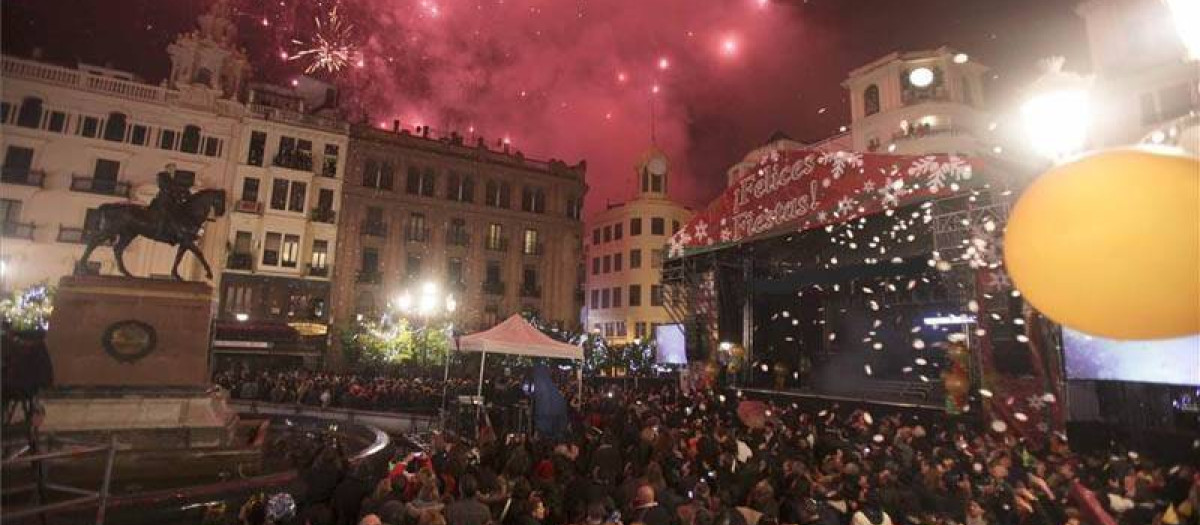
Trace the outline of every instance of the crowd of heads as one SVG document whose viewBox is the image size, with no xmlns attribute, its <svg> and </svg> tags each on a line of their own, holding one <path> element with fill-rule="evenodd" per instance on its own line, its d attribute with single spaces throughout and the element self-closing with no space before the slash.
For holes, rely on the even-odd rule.
<svg viewBox="0 0 1200 525">
<path fill-rule="evenodd" d="M 441 405 L 445 383 L 440 379 L 409 377 L 322 373 L 301 371 L 273 372 L 265 371 L 257 372 L 228 370 L 214 375 L 214 382 L 228 392 L 232 399 L 277 403 L 299 404 L 317 407 L 381 411 L 398 411 L 426 414 L 436 412 Z M 474 387 L 473 381 L 451 378 L 448 384 L 450 392 L 460 392 Z"/>
<path fill-rule="evenodd" d="M 1195 448 L 1190 462 L 1162 463 L 1116 444 L 1109 450 L 1087 453 L 1073 450 L 1062 433 L 1050 433 L 1042 439 L 1024 439 L 1012 431 L 999 432 L 970 418 L 957 419 L 933 412 L 880 414 L 828 404 L 818 408 L 768 401 L 753 421 L 737 410 L 744 399 L 734 392 L 685 393 L 673 386 L 649 390 L 589 389 L 573 407 L 571 432 L 554 437 L 507 434 L 484 426 L 473 439 L 438 433 L 417 452 L 400 452 L 386 468 L 348 464 L 329 452 L 302 469 L 303 486 L 293 491 L 297 502 L 296 524 L 521 524 L 769 525 L 778 524 L 863 525 L 903 524 L 940 525 L 1196 524 L 1200 490 Z"/>
</svg>

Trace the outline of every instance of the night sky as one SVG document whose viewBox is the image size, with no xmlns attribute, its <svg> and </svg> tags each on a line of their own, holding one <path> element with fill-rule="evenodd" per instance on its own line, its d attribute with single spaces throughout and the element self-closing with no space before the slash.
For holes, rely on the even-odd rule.
<svg viewBox="0 0 1200 525">
<path fill-rule="evenodd" d="M 242 44 L 251 55 L 255 79 L 284 83 L 304 71 L 312 54 L 288 61 L 313 45 L 316 17 L 328 24 L 334 6 L 343 22 L 353 26 L 344 42 L 353 57 L 340 72 L 317 71 L 316 75 L 340 85 L 348 117 L 379 123 L 399 118 L 406 127 L 424 124 L 440 130 L 477 131 L 493 144 L 505 138 L 529 156 L 589 160 L 589 213 L 633 194 L 632 166 L 649 144 L 651 97 L 657 118 L 657 143 L 672 158 L 671 194 L 691 206 L 703 206 L 723 188 L 725 169 L 778 129 L 800 140 L 819 140 L 849 123 L 848 101 L 840 85 L 848 71 L 890 52 L 950 46 L 993 68 L 988 104 L 998 111 L 1011 111 L 1014 97 L 1035 72 L 1037 58 L 1066 55 L 1068 69 L 1088 70 L 1082 25 L 1072 0 L 340 0 L 233 0 Z M 211 0 L 4 0 L 2 17 L 4 53 L 27 56 L 35 46 L 43 49 L 46 61 L 112 64 L 156 83 L 168 72 L 167 44 L 181 31 L 190 30 Z"/>
</svg>

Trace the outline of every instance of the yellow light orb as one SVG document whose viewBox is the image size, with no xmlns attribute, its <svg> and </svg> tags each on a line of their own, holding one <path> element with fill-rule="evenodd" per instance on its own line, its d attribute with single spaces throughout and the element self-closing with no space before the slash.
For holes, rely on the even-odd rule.
<svg viewBox="0 0 1200 525">
<path fill-rule="evenodd" d="M 1011 211 L 1005 238 L 1005 263 L 1014 283 L 1032 305 L 1059 324 L 1090 334 L 1117 339 L 1153 339 L 1183 336 L 1200 332 L 1200 161 L 1194 158 L 1140 149 L 1121 149 L 1092 154 L 1049 170 L 1027 189 Z"/>
</svg>

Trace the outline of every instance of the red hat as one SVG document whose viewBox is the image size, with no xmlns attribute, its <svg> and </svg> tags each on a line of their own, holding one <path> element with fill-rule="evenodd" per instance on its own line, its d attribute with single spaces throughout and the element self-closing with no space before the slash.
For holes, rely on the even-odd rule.
<svg viewBox="0 0 1200 525">
<path fill-rule="evenodd" d="M 547 459 L 543 459 L 535 466 L 534 471 L 535 477 L 541 480 L 548 481 L 553 480 L 555 474 L 553 464 Z"/>
</svg>

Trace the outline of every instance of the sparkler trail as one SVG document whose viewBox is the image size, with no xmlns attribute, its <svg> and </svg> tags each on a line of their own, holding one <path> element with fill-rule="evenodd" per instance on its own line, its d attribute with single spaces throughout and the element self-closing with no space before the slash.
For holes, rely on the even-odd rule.
<svg viewBox="0 0 1200 525">
<path fill-rule="evenodd" d="M 315 29 L 311 40 L 307 42 L 293 39 L 292 43 L 303 48 L 287 57 L 288 61 L 312 60 L 304 70 L 307 75 L 320 70 L 335 73 L 352 64 L 363 68 L 364 62 L 353 43 L 354 33 L 354 25 L 344 19 L 338 12 L 339 6 L 335 5 L 324 18 L 318 16 L 314 20 Z"/>
</svg>

